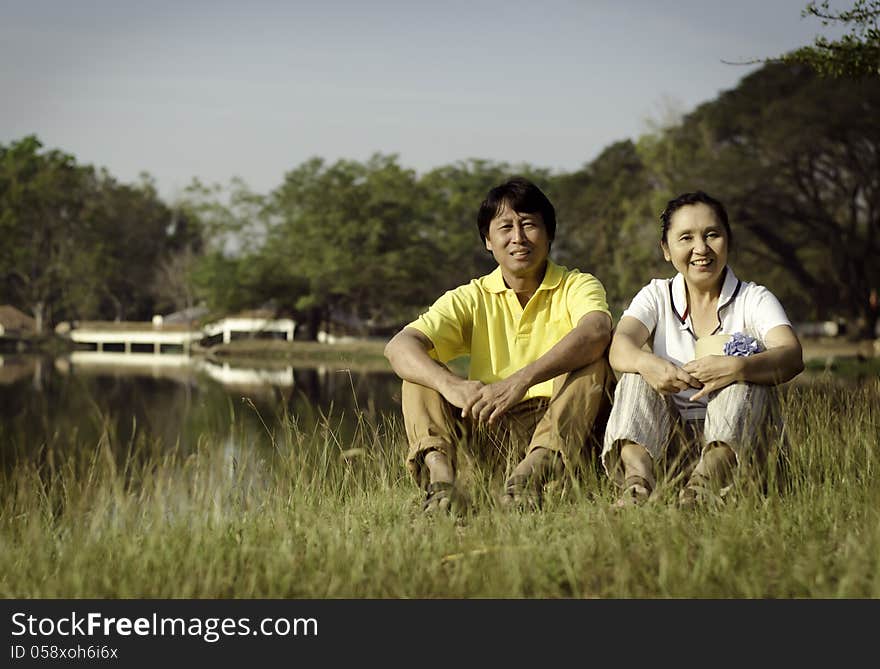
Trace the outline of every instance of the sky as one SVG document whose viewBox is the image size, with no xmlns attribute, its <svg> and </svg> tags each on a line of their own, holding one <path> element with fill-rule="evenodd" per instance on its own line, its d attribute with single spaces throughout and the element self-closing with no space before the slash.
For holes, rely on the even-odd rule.
<svg viewBox="0 0 880 669">
<path fill-rule="evenodd" d="M 173 202 L 192 179 L 223 184 L 238 176 L 252 189 L 265 194 L 281 184 L 285 173 L 310 158 L 367 160 L 374 153 L 397 154 L 400 164 L 420 173 L 472 157 L 571 172 L 585 165 L 615 140 L 636 139 L 672 112 L 685 112 L 729 89 L 758 66 L 724 64 L 774 56 L 811 42 L 816 34 L 835 35 L 814 18 L 800 18 L 807 0 L 531 0 L 407 0 L 240 1 L 208 0 L 0 0 L 0 144 L 35 133 L 46 147 L 73 153 L 79 163 L 104 167 L 121 182 L 136 181 L 143 171 L 153 176 L 162 197 Z"/>
</svg>

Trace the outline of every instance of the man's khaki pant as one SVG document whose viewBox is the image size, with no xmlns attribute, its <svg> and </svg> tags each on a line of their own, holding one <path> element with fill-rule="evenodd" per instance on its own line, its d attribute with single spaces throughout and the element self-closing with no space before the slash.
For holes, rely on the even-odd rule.
<svg viewBox="0 0 880 669">
<path fill-rule="evenodd" d="M 481 425 L 469 418 L 461 419 L 461 410 L 448 402 L 437 391 L 404 380 L 402 391 L 402 408 L 409 445 L 407 467 L 421 487 L 426 487 L 429 481 L 423 457 L 431 450 L 442 452 L 448 457 L 455 471 L 459 471 L 464 456 L 473 456 L 485 461 L 491 466 L 514 464 L 536 447 L 543 447 L 559 453 L 569 471 L 577 471 L 588 458 L 590 448 L 595 448 L 598 455 L 614 392 L 615 376 L 605 356 L 585 367 L 554 378 L 552 397 L 529 399 L 521 402 L 503 415 L 494 426 Z"/>
</svg>

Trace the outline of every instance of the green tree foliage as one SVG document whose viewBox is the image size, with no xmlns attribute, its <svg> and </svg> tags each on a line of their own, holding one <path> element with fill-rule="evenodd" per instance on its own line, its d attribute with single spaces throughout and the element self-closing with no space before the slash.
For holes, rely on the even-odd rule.
<svg viewBox="0 0 880 669">
<path fill-rule="evenodd" d="M 198 252 L 201 235 L 194 220 L 171 210 L 159 200 L 153 185 L 148 179 L 135 186 L 119 184 L 105 172 L 97 172 L 90 166 L 78 166 L 73 157 L 58 150 L 45 150 L 36 136 L 28 136 L 7 146 L 0 145 L 0 234 L 5 242 L 0 247 L 0 273 L 3 277 L 1 299 L 32 313 L 41 331 L 58 320 L 69 318 L 92 319 L 98 318 L 149 319 L 155 303 L 154 276 L 162 260 L 186 247 Z"/>
<path fill-rule="evenodd" d="M 867 335 L 877 320 L 875 295 L 880 285 L 878 226 L 880 222 L 880 84 L 876 78 L 823 78 L 805 65 L 772 64 L 745 78 L 737 87 L 641 139 L 614 143 L 579 171 L 558 174 L 524 165 L 472 160 L 434 169 L 420 177 L 399 165 L 396 157 L 377 154 L 365 162 L 308 160 L 288 172 L 279 187 L 266 195 L 255 193 L 238 179 L 225 188 L 193 182 L 184 199 L 171 208 L 161 202 L 150 179 L 126 186 L 59 151 L 45 151 L 34 136 L 0 148 L 0 272 L 4 276 L 1 299 L 27 309 L 46 324 L 61 318 L 148 318 L 155 310 L 179 309 L 204 299 L 216 314 L 269 306 L 298 318 L 313 336 L 331 320 L 365 332 L 386 331 L 414 317 L 444 291 L 491 270 L 495 263 L 481 244 L 476 225 L 477 210 L 489 188 L 518 173 L 542 187 L 557 207 L 558 229 L 552 252 L 556 261 L 595 274 L 606 287 L 612 309 L 617 316 L 649 278 L 671 274 L 659 251 L 658 213 L 669 198 L 685 191 L 704 189 L 727 204 L 734 229 L 734 265 L 743 277 L 770 285 L 794 319 L 847 317 Z"/>
<path fill-rule="evenodd" d="M 482 160 L 470 160 L 434 169 L 420 178 L 423 237 L 431 244 L 442 261 L 445 270 L 437 278 L 434 296 L 492 270 L 497 264 L 481 242 L 477 226 L 477 214 L 481 203 L 490 189 L 515 174 L 529 179 L 548 190 L 553 186 L 549 172 L 526 165 L 513 167 L 508 164 Z"/>
<path fill-rule="evenodd" d="M 880 77 L 880 0 L 856 0 L 850 9 L 838 10 L 830 8 L 828 0 L 818 3 L 810 2 L 801 15 L 819 18 L 824 25 L 847 26 L 850 30 L 837 41 L 817 36 L 813 45 L 802 47 L 782 57 L 783 62 L 809 65 L 822 75 L 856 78 L 865 77 Z"/>
<path fill-rule="evenodd" d="M 628 140 L 611 144 L 593 161 L 576 172 L 555 177 L 552 190 L 559 220 L 558 240 L 554 245 L 555 254 L 564 264 L 592 273 L 602 281 L 606 289 L 610 306 L 618 314 L 627 306 L 632 297 L 650 276 L 658 276 L 669 272 L 659 253 L 656 215 L 649 205 L 654 188 L 651 177 L 633 143 Z"/>
<path fill-rule="evenodd" d="M 395 156 L 374 155 L 366 164 L 342 160 L 328 166 L 320 159 L 309 160 L 287 174 L 282 185 L 271 194 L 270 209 L 273 219 L 262 256 L 264 267 L 290 279 L 291 287 L 301 291 L 296 302 L 297 309 L 308 313 L 310 329 L 313 337 L 321 323 L 332 317 L 370 326 L 399 320 L 411 305 L 423 303 L 436 271 L 438 258 L 420 220 L 421 191 L 414 172 L 399 167 Z"/>
<path fill-rule="evenodd" d="M 4 241 L 0 248 L 0 266 L 3 276 L 3 299 L 30 311 L 36 320 L 38 330 L 42 331 L 54 312 L 65 299 L 65 289 L 80 267 L 89 264 L 89 259 L 76 255 L 76 234 L 94 240 L 94 231 L 78 225 L 84 205 L 88 174 L 76 166 L 73 156 L 57 151 L 40 152 L 42 146 L 36 137 L 29 136 L 8 146 L 0 146 L 0 235 Z"/>
<path fill-rule="evenodd" d="M 185 299 L 168 293 L 171 287 L 166 280 L 158 300 L 156 292 L 160 277 L 167 274 L 174 264 L 172 258 L 200 252 L 201 243 L 200 231 L 193 217 L 180 210 L 172 210 L 159 199 L 153 182 L 147 177 L 135 185 L 120 184 L 105 172 L 94 181 L 83 220 L 92 222 L 99 234 L 97 248 L 101 255 L 101 264 L 92 266 L 92 272 L 101 279 L 100 288 L 101 295 L 100 312 L 119 320 L 149 319 L 160 305 L 170 310 L 182 305 Z M 176 288 L 185 290 L 185 284 Z"/>
<path fill-rule="evenodd" d="M 194 256 L 188 268 L 189 277 L 196 300 L 203 301 L 218 315 L 239 312 L 258 307 L 272 306 L 281 311 L 292 312 L 297 299 L 304 288 L 303 280 L 291 272 L 288 263 L 275 263 L 277 256 L 276 249 L 267 243 L 272 225 L 267 196 L 252 191 L 241 179 L 234 178 L 226 188 L 216 184 L 207 186 L 196 180 L 188 187 L 180 207 L 200 223 L 205 239 L 204 253 Z"/>
<path fill-rule="evenodd" d="M 773 287 L 791 313 L 798 318 L 848 318 L 865 334 L 873 332 L 877 312 L 870 299 L 871 291 L 880 287 L 880 266 L 876 261 L 880 248 L 880 85 L 879 81 L 819 78 L 809 67 L 770 64 L 743 80 L 739 86 L 687 115 L 682 123 L 642 142 L 643 157 L 665 192 L 671 195 L 701 188 L 722 200 L 729 208 L 739 255 L 734 261 L 744 269 L 744 275 Z"/>
</svg>

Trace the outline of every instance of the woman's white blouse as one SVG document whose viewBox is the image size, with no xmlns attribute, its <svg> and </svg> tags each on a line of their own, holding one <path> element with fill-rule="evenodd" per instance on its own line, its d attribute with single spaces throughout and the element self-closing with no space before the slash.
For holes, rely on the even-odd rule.
<svg viewBox="0 0 880 669">
<path fill-rule="evenodd" d="M 651 332 L 653 353 L 680 367 L 694 358 L 696 338 L 688 309 L 684 277 L 680 273 L 671 279 L 654 279 L 639 291 L 622 315 L 638 319 Z M 739 280 L 728 265 L 718 303 L 718 318 L 720 325 L 713 334 L 731 334 L 741 332 L 756 338 L 766 348 L 765 335 L 774 327 L 791 324 L 778 300 L 765 286 Z M 682 417 L 686 420 L 704 419 L 708 398 L 693 403 L 690 398 L 697 390 L 689 389 L 673 395 L 673 399 Z"/>
</svg>

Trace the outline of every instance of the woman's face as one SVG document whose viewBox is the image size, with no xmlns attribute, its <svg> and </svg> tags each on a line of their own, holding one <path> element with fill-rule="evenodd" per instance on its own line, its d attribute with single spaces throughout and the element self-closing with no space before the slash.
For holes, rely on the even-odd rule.
<svg viewBox="0 0 880 669">
<path fill-rule="evenodd" d="M 689 285 L 710 288 L 720 283 L 727 260 L 729 239 L 723 224 L 717 219 L 711 207 L 702 203 L 686 205 L 677 210 L 670 220 L 666 242 L 660 242 L 666 260 L 671 262 L 677 271 L 683 275 Z"/>
</svg>

